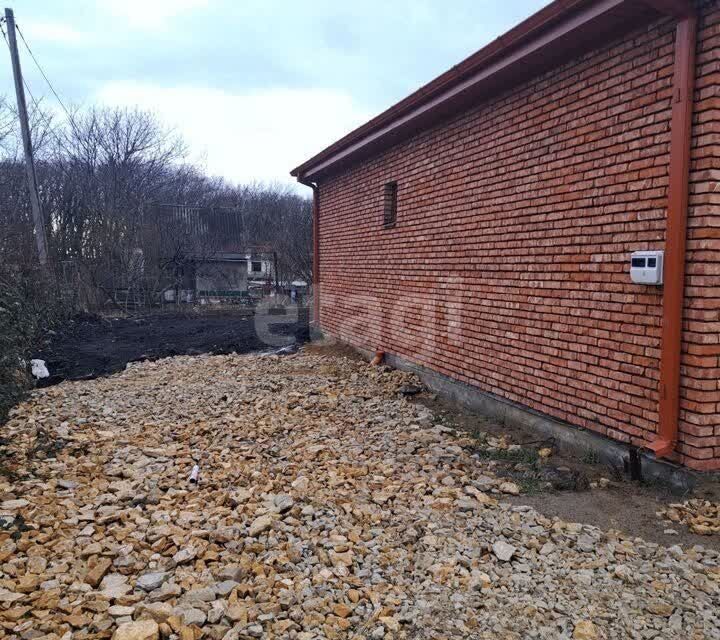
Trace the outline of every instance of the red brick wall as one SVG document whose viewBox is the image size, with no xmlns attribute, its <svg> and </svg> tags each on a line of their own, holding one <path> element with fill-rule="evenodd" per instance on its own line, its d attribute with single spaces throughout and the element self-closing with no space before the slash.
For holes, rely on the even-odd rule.
<svg viewBox="0 0 720 640">
<path fill-rule="evenodd" d="M 720 1 L 705 2 L 699 30 L 694 127 L 689 219 L 688 254 L 682 371 L 681 434 L 680 449 L 687 464 L 700 469 L 720 469 Z"/>
<path fill-rule="evenodd" d="M 663 249 L 667 189 L 674 27 L 670 20 L 652 25 L 487 102 L 320 184 L 320 224 L 321 328 L 357 346 L 380 348 L 512 401 L 573 424 L 635 445 L 653 440 L 658 417 L 657 390 L 663 289 L 631 284 L 628 273 L 629 254 L 636 249 Z M 693 160 L 680 460 L 696 468 L 720 468 L 719 374 L 720 370 L 720 191 L 718 184 L 720 13 L 717 0 L 702 2 Z M 392 179 L 398 182 L 398 218 L 395 228 L 383 229 L 383 185 Z"/>
</svg>

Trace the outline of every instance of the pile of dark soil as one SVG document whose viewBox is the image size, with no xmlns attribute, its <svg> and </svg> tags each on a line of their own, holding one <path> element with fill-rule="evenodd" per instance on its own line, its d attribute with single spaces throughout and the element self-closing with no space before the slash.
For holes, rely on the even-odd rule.
<svg viewBox="0 0 720 640">
<path fill-rule="evenodd" d="M 268 330 L 262 319 L 244 309 L 234 310 L 210 310 L 179 312 L 160 312 L 144 316 L 110 318 L 84 314 L 75 317 L 58 332 L 50 332 L 45 342 L 32 357 L 46 361 L 50 377 L 38 382 L 38 386 L 47 386 L 69 379 L 87 379 L 122 371 L 128 362 L 157 359 L 179 355 L 243 353 L 269 350 L 280 345 L 278 340 L 272 340 L 277 344 L 270 344 L 257 333 L 258 322 L 263 325 L 260 334 L 265 335 Z M 282 322 L 282 316 L 273 318 L 269 331 L 272 336 L 286 336 L 285 345 L 289 342 L 301 343 L 308 339 L 308 310 L 301 310 L 297 321 Z"/>
</svg>

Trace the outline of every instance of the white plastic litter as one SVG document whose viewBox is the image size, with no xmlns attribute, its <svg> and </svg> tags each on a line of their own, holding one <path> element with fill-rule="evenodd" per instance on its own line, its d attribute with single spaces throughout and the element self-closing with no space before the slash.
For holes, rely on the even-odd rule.
<svg viewBox="0 0 720 640">
<path fill-rule="evenodd" d="M 200 470 L 198 465 L 195 465 L 192 470 L 189 479 L 190 483 L 195 483 L 195 485 L 198 481 L 199 475 L 199 470 Z"/>
<path fill-rule="evenodd" d="M 45 361 L 40 359 L 31 359 L 31 372 L 34 378 L 39 379 L 48 378 L 50 375 L 46 365 Z"/>
</svg>

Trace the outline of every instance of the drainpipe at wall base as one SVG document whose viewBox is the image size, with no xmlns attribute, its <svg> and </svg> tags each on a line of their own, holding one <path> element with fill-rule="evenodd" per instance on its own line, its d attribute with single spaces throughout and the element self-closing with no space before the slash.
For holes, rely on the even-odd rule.
<svg viewBox="0 0 720 640">
<path fill-rule="evenodd" d="M 313 262 L 312 266 L 313 304 L 313 323 L 316 330 L 320 329 L 320 278 L 319 255 L 319 187 L 317 183 L 307 180 L 301 176 L 297 176 L 297 181 L 302 184 L 312 189 L 313 195 Z"/>
<path fill-rule="evenodd" d="M 667 11 L 668 5 L 673 5 L 672 15 L 678 19 L 675 42 L 668 196 L 664 263 L 663 320 L 661 338 L 658 433 L 655 440 L 646 446 L 659 458 L 674 455 L 678 443 L 683 315 L 690 169 L 690 163 L 695 76 L 695 59 L 697 32 L 697 19 L 691 3 L 663 0 L 656 3 Z"/>
</svg>

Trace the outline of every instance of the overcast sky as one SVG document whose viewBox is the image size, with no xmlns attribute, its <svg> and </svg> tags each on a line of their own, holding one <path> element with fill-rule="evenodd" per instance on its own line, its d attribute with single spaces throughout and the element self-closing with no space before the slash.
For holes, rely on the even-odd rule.
<svg viewBox="0 0 720 640">
<path fill-rule="evenodd" d="M 176 127 L 190 146 L 193 160 L 201 162 L 209 173 L 223 176 L 234 182 L 287 180 L 290 169 L 441 73 L 546 4 L 546 0 L 302 0 L 14 0 L 16 20 L 62 98 L 75 105 L 103 104 L 140 107 L 154 111 L 169 125 Z M 27 54 L 22 51 L 24 71 L 34 94 L 45 96 L 47 105 L 53 101 Z M 13 91 L 8 57 L 0 58 L 0 95 Z"/>
</svg>

